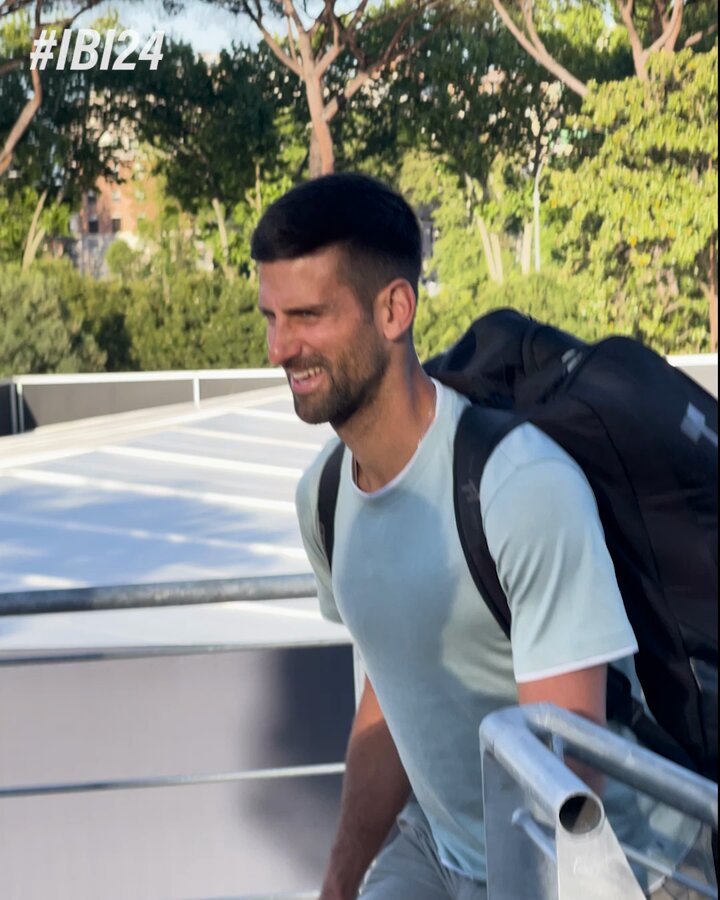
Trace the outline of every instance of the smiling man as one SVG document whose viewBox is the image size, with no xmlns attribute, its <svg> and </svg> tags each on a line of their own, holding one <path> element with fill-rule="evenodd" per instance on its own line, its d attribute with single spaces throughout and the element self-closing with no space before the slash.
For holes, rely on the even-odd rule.
<svg viewBox="0 0 720 900">
<path fill-rule="evenodd" d="M 252 255 L 259 265 L 259 307 L 266 320 L 269 361 L 285 369 L 299 418 L 309 423 L 330 422 L 345 447 L 338 492 L 332 560 L 326 558 L 317 512 L 320 475 L 338 440 L 323 449 L 298 486 L 297 507 L 304 545 L 314 570 L 322 614 L 347 625 L 365 662 L 367 677 L 349 742 L 340 819 L 322 890 L 322 900 L 344 900 L 361 895 L 368 900 L 481 900 L 487 896 L 478 726 L 484 715 L 507 704 L 549 701 L 605 724 L 607 663 L 614 662 L 632 676 L 636 640 L 627 619 L 590 486 L 575 461 L 531 423 L 517 427 L 498 444 L 485 467 L 478 498 L 487 541 L 512 611 L 512 640 L 508 640 L 479 595 L 466 565 L 455 521 L 452 480 L 453 441 L 457 424 L 469 400 L 427 376 L 417 357 L 412 336 L 421 267 L 421 236 L 417 219 L 405 200 L 384 184 L 358 174 L 320 177 L 293 189 L 266 210 L 252 238 Z M 678 817 L 664 818 L 660 830 L 655 806 L 610 783 L 604 790 L 604 804 L 619 836 L 645 848 L 688 844 L 687 825 Z M 598 792 L 604 789 L 598 774 L 572 765 Z"/>
</svg>

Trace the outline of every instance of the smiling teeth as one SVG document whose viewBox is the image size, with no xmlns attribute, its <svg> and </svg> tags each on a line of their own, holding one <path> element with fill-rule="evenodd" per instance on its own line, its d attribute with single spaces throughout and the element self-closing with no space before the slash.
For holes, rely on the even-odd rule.
<svg viewBox="0 0 720 900">
<path fill-rule="evenodd" d="M 315 367 L 297 372 L 291 373 L 294 380 L 297 381 L 303 381 L 315 375 L 320 373 L 321 370 L 320 367 Z"/>
</svg>

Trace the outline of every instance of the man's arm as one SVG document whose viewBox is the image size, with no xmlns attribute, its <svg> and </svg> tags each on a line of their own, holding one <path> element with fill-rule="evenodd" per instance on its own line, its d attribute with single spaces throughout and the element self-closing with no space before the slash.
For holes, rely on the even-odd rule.
<svg viewBox="0 0 720 900">
<path fill-rule="evenodd" d="M 600 725 L 606 725 L 606 700 L 607 666 L 602 664 L 561 675 L 524 682 L 518 684 L 518 697 L 521 704 L 548 702 L 583 716 Z M 565 763 L 601 797 L 604 784 L 603 774 L 581 762 L 570 757 L 565 757 Z"/>
<path fill-rule="evenodd" d="M 321 900 L 349 900 L 356 897 L 363 878 L 370 864 L 377 854 L 410 793 L 410 785 L 371 684 L 366 677 L 364 690 L 357 710 L 348 745 L 339 824 L 322 889 Z"/>
</svg>

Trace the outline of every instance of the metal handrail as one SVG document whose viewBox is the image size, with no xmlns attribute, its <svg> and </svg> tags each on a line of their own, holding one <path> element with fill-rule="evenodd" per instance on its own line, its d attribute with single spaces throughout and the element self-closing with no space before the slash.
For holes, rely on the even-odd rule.
<svg viewBox="0 0 720 900">
<path fill-rule="evenodd" d="M 247 602 L 310 597 L 316 596 L 316 586 L 312 574 L 290 575 L 188 582 L 6 593 L 0 593 L 0 616 L 150 608 L 185 605 L 203 605 L 222 602 L 243 601 Z M 72 794 L 291 778 L 326 776 L 341 774 L 346 770 L 344 762 L 245 770 L 232 772 L 142 777 L 81 782 L 68 782 L 0 787 L 0 800 L 63 794 Z M 0 659 L 0 665 L 8 664 L 77 661 L 83 662 L 125 655 L 106 650 L 67 657 L 22 659 L 12 656 Z M 309 900 L 318 897 L 318 891 L 306 891 L 265 894 L 237 895 L 232 900 Z M 231 647 L 204 644 L 192 647 L 172 648 L 143 647 L 137 652 L 142 655 L 162 655 L 166 653 L 226 650 Z M 135 654 L 128 650 L 127 657 L 132 659 Z"/>
<path fill-rule="evenodd" d="M 0 593 L 0 616 L 148 608 L 244 601 L 262 601 L 278 599 L 308 598 L 316 595 L 315 579 L 311 574 L 287 575 L 179 582 L 173 582 L 35 591 Z"/>
<path fill-rule="evenodd" d="M 567 750 L 573 757 L 717 829 L 718 821 L 717 785 L 581 717 L 546 703 L 500 710 L 486 717 L 480 726 L 489 900 L 536 900 L 539 896 L 556 899 L 622 897 L 626 900 L 639 900 L 644 896 L 628 864 L 628 858 L 715 899 L 718 891 L 686 875 L 669 870 L 666 865 L 619 843 L 605 815 L 601 799 L 565 765 L 556 753 Z M 530 845 L 540 851 L 531 859 L 527 857 Z M 519 858 L 527 860 L 523 867 L 516 866 Z"/>
<path fill-rule="evenodd" d="M 88 782 L 61 783 L 0 788 L 0 799 L 18 798 L 32 796 L 43 796 L 72 793 L 87 793 L 117 790 L 140 789 L 234 782 L 342 774 L 345 770 L 344 762 L 301 766 L 246 770 L 234 772 L 186 775 L 157 776 Z"/>
</svg>

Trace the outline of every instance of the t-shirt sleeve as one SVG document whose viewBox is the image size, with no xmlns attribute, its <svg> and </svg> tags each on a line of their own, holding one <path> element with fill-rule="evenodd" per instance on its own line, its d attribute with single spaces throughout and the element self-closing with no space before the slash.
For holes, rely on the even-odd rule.
<svg viewBox="0 0 720 900">
<path fill-rule="evenodd" d="M 561 454 L 528 462 L 513 469 L 488 498 L 481 495 L 484 528 L 488 544 L 511 610 L 511 641 L 516 682 L 524 682 L 558 675 L 629 656 L 637 651 L 636 640 L 625 611 L 592 490 L 580 468 L 568 457 Z"/>
<path fill-rule="evenodd" d="M 342 622 L 332 591 L 332 577 L 322 544 L 317 516 L 317 501 L 320 476 L 324 462 L 328 454 L 323 452 L 320 457 L 302 476 L 297 486 L 295 498 L 296 508 L 302 541 L 315 577 L 320 610 L 324 618 L 337 623 Z"/>
</svg>

